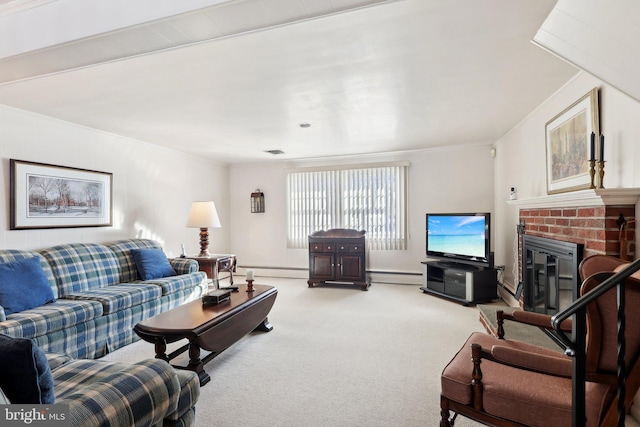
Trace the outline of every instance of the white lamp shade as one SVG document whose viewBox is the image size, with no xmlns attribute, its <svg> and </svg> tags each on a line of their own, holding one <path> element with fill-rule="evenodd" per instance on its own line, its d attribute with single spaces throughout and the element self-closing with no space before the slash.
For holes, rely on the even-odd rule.
<svg viewBox="0 0 640 427">
<path fill-rule="evenodd" d="M 213 201 L 197 201 L 192 203 L 191 209 L 188 217 L 186 226 L 192 228 L 220 228 L 221 225 L 215 205 Z"/>
</svg>

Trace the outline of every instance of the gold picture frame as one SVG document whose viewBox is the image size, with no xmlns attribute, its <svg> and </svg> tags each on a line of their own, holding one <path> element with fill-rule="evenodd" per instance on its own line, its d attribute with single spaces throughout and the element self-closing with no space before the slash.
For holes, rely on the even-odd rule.
<svg viewBox="0 0 640 427">
<path fill-rule="evenodd" d="M 591 184 L 591 177 L 589 171 L 589 160 L 595 160 L 600 158 L 599 147 L 599 121 L 598 88 L 594 88 L 570 106 L 546 123 L 546 169 L 547 193 L 552 194 L 590 188 Z M 591 145 L 591 136 L 593 132 L 596 142 Z"/>
</svg>

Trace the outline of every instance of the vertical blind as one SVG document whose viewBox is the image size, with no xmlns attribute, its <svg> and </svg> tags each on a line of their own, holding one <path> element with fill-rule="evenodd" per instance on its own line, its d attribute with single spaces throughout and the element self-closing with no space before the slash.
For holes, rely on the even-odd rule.
<svg viewBox="0 0 640 427">
<path fill-rule="evenodd" d="M 308 243 L 308 235 L 315 231 L 336 228 L 346 228 L 366 231 L 366 239 L 369 249 L 378 250 L 403 250 L 407 248 L 406 211 L 407 163 L 374 167 L 293 172 L 288 174 L 287 180 L 289 224 L 288 229 L 288 248 L 306 248 Z"/>
</svg>

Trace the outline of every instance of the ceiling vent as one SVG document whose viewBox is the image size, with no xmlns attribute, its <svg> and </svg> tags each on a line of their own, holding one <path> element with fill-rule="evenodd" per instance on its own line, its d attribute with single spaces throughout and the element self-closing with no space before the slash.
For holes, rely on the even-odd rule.
<svg viewBox="0 0 640 427">
<path fill-rule="evenodd" d="M 276 149 L 274 150 L 268 150 L 264 152 L 269 153 L 273 155 L 278 155 L 283 154 L 285 153 L 281 150 Z"/>
</svg>

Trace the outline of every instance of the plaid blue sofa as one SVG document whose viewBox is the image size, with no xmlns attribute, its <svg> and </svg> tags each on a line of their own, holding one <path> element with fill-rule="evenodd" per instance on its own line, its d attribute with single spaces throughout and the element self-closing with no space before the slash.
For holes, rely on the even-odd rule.
<svg viewBox="0 0 640 427">
<path fill-rule="evenodd" d="M 157 359 L 148 359 L 132 364 L 110 362 L 99 360 L 73 359 L 67 356 L 46 354 L 54 382 L 55 403 L 69 405 L 69 413 L 68 425 L 74 427 L 113 427 L 130 426 L 143 427 L 147 426 L 180 427 L 194 426 L 195 421 L 195 405 L 199 397 L 200 389 L 198 375 L 191 371 L 175 370 L 167 362 Z"/>
<path fill-rule="evenodd" d="M 0 306 L 0 334 L 30 339 L 46 352 L 66 355 L 76 359 L 95 359 L 138 339 L 132 328 L 140 321 L 189 301 L 199 298 L 206 292 L 206 274 L 198 271 L 198 264 L 195 260 L 173 259 L 169 261 L 178 275 L 153 280 L 141 281 L 131 251 L 133 249 L 162 249 L 158 242 L 146 239 L 126 239 L 103 244 L 87 243 L 77 243 L 60 245 L 36 251 L 14 250 L 0 250 L 0 262 L 9 262 L 19 259 L 37 256 L 55 296 L 55 302 L 4 316 L 4 310 Z"/>
</svg>

